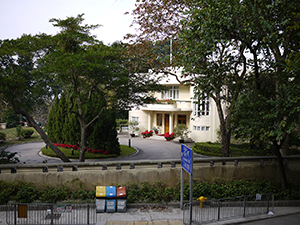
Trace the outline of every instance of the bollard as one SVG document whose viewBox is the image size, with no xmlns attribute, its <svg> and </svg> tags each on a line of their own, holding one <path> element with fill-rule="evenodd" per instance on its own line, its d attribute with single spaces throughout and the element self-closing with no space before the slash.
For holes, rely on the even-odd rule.
<svg viewBox="0 0 300 225">
<path fill-rule="evenodd" d="M 131 139 L 129 139 L 128 142 L 128 146 L 131 147 Z"/>
<path fill-rule="evenodd" d="M 204 202 L 208 199 L 205 197 L 201 196 L 196 200 L 199 201 L 200 201 L 200 208 L 203 208 L 204 206 Z"/>
</svg>

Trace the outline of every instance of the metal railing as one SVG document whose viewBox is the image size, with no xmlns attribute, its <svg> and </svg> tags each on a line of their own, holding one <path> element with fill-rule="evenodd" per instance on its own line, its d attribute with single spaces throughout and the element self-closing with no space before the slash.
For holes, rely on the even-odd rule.
<svg viewBox="0 0 300 225">
<path fill-rule="evenodd" d="M 226 220 L 254 215 L 267 214 L 271 208 L 272 211 L 274 207 L 274 194 L 261 194 L 259 195 L 254 195 L 242 196 L 205 201 L 202 208 L 200 206 L 200 202 L 192 202 L 192 221 L 190 221 L 190 203 L 186 203 L 183 208 L 183 224 L 199 224 L 218 221 L 222 220 Z"/>
<path fill-rule="evenodd" d="M 155 168 L 159 169 L 163 167 L 158 165 L 163 165 L 164 168 L 173 168 L 181 164 L 181 159 L 172 159 L 168 160 L 144 160 L 132 162 L 133 161 L 122 161 L 100 162 L 87 162 L 83 163 L 77 162 L 67 163 L 51 163 L 29 164 L 0 164 L 0 174 L 9 174 L 38 172 L 42 173 L 59 172 L 69 172 L 97 170 L 117 170 Z M 257 157 L 232 157 L 194 158 L 194 167 L 203 166 L 220 166 L 233 165 L 237 166 L 245 164 L 252 165 L 278 165 L 276 156 L 261 156 Z M 296 163 L 300 162 L 300 156 L 284 156 L 284 162 L 286 166 L 290 163 Z"/>
<path fill-rule="evenodd" d="M 24 224 L 33 225 L 48 224 L 52 225 L 56 224 L 60 224 L 69 225 L 67 224 L 76 225 L 93 225 L 97 223 L 96 205 L 92 204 L 11 204 L 6 206 L 6 223 L 9 225 L 18 224 L 22 225 Z"/>
</svg>

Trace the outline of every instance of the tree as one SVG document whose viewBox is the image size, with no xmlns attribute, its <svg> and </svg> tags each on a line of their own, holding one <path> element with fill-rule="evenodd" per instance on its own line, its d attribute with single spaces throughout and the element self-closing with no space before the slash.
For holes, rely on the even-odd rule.
<svg viewBox="0 0 300 225">
<path fill-rule="evenodd" d="M 286 190 L 287 186 L 282 159 L 279 150 L 281 146 L 294 128 L 298 120 L 294 113 L 298 111 L 298 101 L 293 97 L 297 95 L 297 87 L 299 71 L 299 44 L 299 3 L 291 0 L 282 0 L 270 1 L 264 0 L 254 1 L 250 0 L 242 1 L 213 0 L 201 1 L 172 1 L 176 6 L 171 7 L 171 12 L 176 9 L 174 15 L 181 18 L 180 23 L 173 23 L 179 20 L 166 21 L 168 1 L 149 1 L 139 3 L 134 13 L 136 17 L 136 22 L 141 24 L 139 40 L 145 39 L 149 41 L 148 35 L 153 38 L 168 35 L 178 37 L 181 49 L 178 64 L 184 66 L 188 72 L 199 75 L 194 81 L 198 88 L 200 96 L 212 96 L 218 107 L 221 129 L 224 156 L 228 155 L 228 145 L 230 141 L 231 129 L 230 118 L 242 92 L 253 87 L 253 82 L 257 91 L 251 93 L 260 96 L 264 96 L 265 100 L 271 101 L 274 108 L 283 112 L 280 116 L 271 113 L 267 110 L 263 110 L 265 117 L 272 118 L 272 125 L 266 125 L 266 129 L 262 129 L 255 134 L 261 137 L 261 132 L 268 129 L 269 139 L 273 144 L 279 163 L 282 180 L 282 188 Z M 272 77 L 273 87 L 273 95 L 268 94 L 264 95 L 264 82 L 268 81 L 265 77 Z M 291 107 L 284 107 L 284 95 L 288 95 L 289 103 Z M 226 110 L 221 111 L 220 102 L 226 102 Z M 157 13 L 157 22 L 151 19 L 151 13 Z M 176 29 L 167 31 L 171 28 L 170 24 L 176 24 Z M 253 108 L 257 110 L 262 102 L 257 100 L 257 106 Z M 160 32 L 165 35 L 156 35 Z"/>
<path fill-rule="evenodd" d="M 71 162 L 49 139 L 43 130 L 35 121 L 33 117 L 30 113 L 33 105 L 37 104 L 42 96 L 50 94 L 49 85 L 47 74 L 40 75 L 32 73 L 34 66 L 35 60 L 40 57 L 41 54 L 44 54 L 49 51 L 51 45 L 44 45 L 45 40 L 49 41 L 49 36 L 43 34 L 32 37 L 28 35 L 25 35 L 18 39 L 14 40 L 5 40 L 0 42 L 0 65 L 1 63 L 0 72 L 0 93 L 4 98 L 14 109 L 15 113 L 20 114 L 26 117 L 28 124 L 32 125 L 41 136 L 41 137 L 49 147 L 51 147 L 60 159 L 65 162 Z"/>
<path fill-rule="evenodd" d="M 195 85 L 195 95 L 196 101 L 200 101 L 205 98 L 210 97 L 214 100 L 217 106 L 219 116 L 222 141 L 222 156 L 229 156 L 229 147 L 231 136 L 231 128 L 230 124 L 231 112 L 234 107 L 235 102 L 242 87 L 242 82 L 246 74 L 246 65 L 244 53 L 245 45 L 240 42 L 237 43 L 219 34 L 218 29 L 219 24 L 215 22 L 221 17 L 225 18 L 221 5 L 212 5 L 213 1 L 209 1 L 206 5 L 203 2 L 195 3 L 191 1 L 152 1 L 139 3 L 133 13 L 136 17 L 136 21 L 140 24 L 141 33 L 135 37 L 139 46 L 143 43 L 144 47 L 149 39 L 161 38 L 164 40 L 173 38 L 177 51 L 172 51 L 172 60 L 168 63 L 158 63 L 159 52 L 151 51 L 147 47 L 149 53 L 144 55 L 149 58 L 151 69 L 166 75 L 175 76 L 180 84 L 189 83 Z M 186 73 L 181 77 L 174 74 L 167 68 L 170 66 L 184 67 Z M 225 102 L 226 108 L 222 107 Z M 225 2 L 222 3 L 226 9 Z"/>
<path fill-rule="evenodd" d="M 67 112 L 62 130 L 63 138 L 67 144 L 75 144 L 79 146 L 80 144 L 80 125 L 77 118 L 75 113 L 72 112 L 77 109 L 76 101 L 74 105 L 72 105 L 69 96 L 67 96 L 66 101 L 67 105 L 66 106 Z"/>
<path fill-rule="evenodd" d="M 61 32 L 54 37 L 57 42 L 57 49 L 46 56 L 40 62 L 42 66 L 39 71 L 43 73 L 51 73 L 53 77 L 62 84 L 73 105 L 77 104 L 77 108 L 74 111 L 78 119 L 81 129 L 80 152 L 80 161 L 85 161 L 85 153 L 87 146 L 87 132 L 89 127 L 94 124 L 101 114 L 107 108 L 129 108 L 130 104 L 138 102 L 140 103 L 148 99 L 150 95 L 149 92 L 157 87 L 155 80 L 147 79 L 141 75 L 135 74 L 131 74 L 127 67 L 128 60 L 124 52 L 127 47 L 120 43 L 115 43 L 111 46 L 107 46 L 100 42 L 90 35 L 90 30 L 96 28 L 98 25 L 82 25 L 83 20 L 83 14 L 76 17 L 70 17 L 64 20 L 58 19 L 50 19 L 53 25 L 61 28 Z M 106 105 L 101 108 L 94 117 L 87 120 L 88 116 L 93 110 L 93 103 L 100 97 L 106 101 Z M 139 95 L 139 93 L 148 93 L 144 95 Z"/>
<path fill-rule="evenodd" d="M 54 103 L 51 107 L 48 118 L 47 125 L 47 135 L 52 142 L 57 143 L 56 138 L 55 140 L 56 123 L 56 117 L 57 107 L 59 103 L 59 99 L 57 95 L 55 98 L 55 102 Z"/>
</svg>

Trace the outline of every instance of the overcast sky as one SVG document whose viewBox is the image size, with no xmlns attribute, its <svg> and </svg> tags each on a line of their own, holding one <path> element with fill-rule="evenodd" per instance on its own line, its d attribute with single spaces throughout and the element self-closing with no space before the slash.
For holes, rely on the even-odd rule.
<svg viewBox="0 0 300 225">
<path fill-rule="evenodd" d="M 102 25 L 91 33 L 97 35 L 97 39 L 102 41 L 106 44 L 112 43 L 115 41 L 121 41 L 127 33 L 135 33 L 134 29 L 129 27 L 131 24 L 133 19 L 131 15 L 124 15 L 125 12 L 131 12 L 134 8 L 135 0 L 0 0 L 0 39 L 12 39 L 20 37 L 24 34 L 30 34 L 34 35 L 39 33 L 54 34 L 58 33 L 59 29 L 53 26 L 49 21 L 51 18 L 64 19 L 71 16 L 75 17 L 79 14 L 84 13 L 84 24 L 99 24 Z"/>
</svg>

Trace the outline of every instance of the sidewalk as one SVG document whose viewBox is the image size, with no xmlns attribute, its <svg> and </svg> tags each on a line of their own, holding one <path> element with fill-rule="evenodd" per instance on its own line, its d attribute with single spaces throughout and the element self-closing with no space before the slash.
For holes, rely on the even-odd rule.
<svg viewBox="0 0 300 225">
<path fill-rule="evenodd" d="M 126 213 L 97 213 L 97 225 L 183 225 L 183 211 L 178 208 L 142 208 L 129 208 Z M 205 223 L 208 224 L 214 225 L 237 224 L 243 224 L 248 223 L 252 221 L 257 221 L 283 216 L 296 214 L 300 214 L 300 207 L 275 207 L 273 211 L 274 215 L 267 215 L 267 214 L 242 218 L 235 219 L 210 223 Z M 6 225 L 6 212 L 0 211 L 0 225 Z M 275 221 L 272 225 L 276 225 Z"/>
<path fill-rule="evenodd" d="M 128 209 L 126 213 L 101 213 L 97 215 L 97 225 L 183 225 L 183 211 L 178 208 L 168 208 L 163 210 L 153 209 Z M 241 224 L 248 223 L 252 221 L 264 220 L 265 219 L 300 213 L 300 207 L 275 207 L 273 211 L 274 215 L 267 215 L 267 214 L 248 217 L 216 222 L 212 223 L 205 223 L 208 224 L 214 225 L 237 224 Z M 276 223 L 273 224 L 276 225 Z"/>
</svg>

